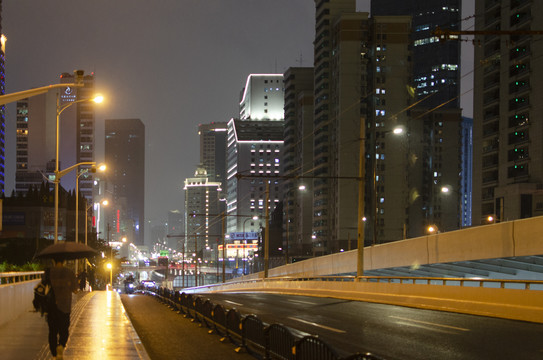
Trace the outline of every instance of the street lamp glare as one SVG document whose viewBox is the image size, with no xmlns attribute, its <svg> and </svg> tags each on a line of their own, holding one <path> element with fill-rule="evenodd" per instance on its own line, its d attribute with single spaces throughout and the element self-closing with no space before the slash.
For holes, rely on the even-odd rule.
<svg viewBox="0 0 543 360">
<path fill-rule="evenodd" d="M 403 133 L 404 129 L 401 127 L 396 127 L 393 129 L 393 133 L 396 135 L 399 135 Z"/>
<path fill-rule="evenodd" d="M 91 100 L 94 101 L 96 103 L 102 103 L 104 101 L 104 97 L 101 95 L 97 95 Z"/>
<path fill-rule="evenodd" d="M 448 193 L 450 190 L 450 188 L 445 186 L 441 188 L 441 192 L 444 193 Z"/>
</svg>

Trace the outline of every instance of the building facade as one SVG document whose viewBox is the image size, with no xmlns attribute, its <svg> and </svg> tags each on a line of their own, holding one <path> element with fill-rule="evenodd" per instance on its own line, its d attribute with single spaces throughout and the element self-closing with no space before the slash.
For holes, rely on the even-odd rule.
<svg viewBox="0 0 543 360">
<path fill-rule="evenodd" d="M 314 72 L 312 67 L 305 68 L 290 68 L 284 73 L 285 85 L 285 95 L 284 114 L 285 118 L 283 162 L 283 171 L 285 178 L 283 189 L 283 209 L 285 215 L 283 221 L 283 247 L 287 257 L 304 257 L 312 255 L 312 198 L 310 191 L 311 178 L 303 178 L 311 173 L 313 165 L 312 159 L 313 153 L 313 85 Z"/>
<path fill-rule="evenodd" d="M 105 159 L 108 169 L 104 177 L 105 184 L 101 184 L 105 190 L 103 196 L 109 200 L 108 206 L 103 208 L 105 222 L 102 224 L 110 229 L 107 230 L 110 241 L 117 241 L 126 235 L 128 242 L 138 245 L 144 245 L 144 218 L 145 172 L 145 127 L 141 119 L 105 119 Z"/>
<path fill-rule="evenodd" d="M 371 16 L 403 16 L 407 15 L 412 17 L 412 39 L 413 43 L 412 56 L 413 85 L 415 94 L 418 100 L 425 99 L 419 104 L 429 109 L 438 106 L 448 108 L 459 108 L 460 100 L 460 45 L 459 41 L 440 42 L 432 32 L 438 27 L 453 30 L 460 30 L 461 0 L 439 0 L 429 1 L 407 0 L 371 0 Z"/>
<path fill-rule="evenodd" d="M 245 87 L 241 90 L 240 111 L 239 119 L 243 120 L 259 120 L 282 121 L 284 117 L 283 107 L 284 101 L 283 74 L 252 74 L 248 76 Z"/>
<path fill-rule="evenodd" d="M 280 180 L 276 178 L 281 175 L 281 154 L 283 146 L 283 121 L 245 121 L 233 118 L 228 124 L 228 144 L 227 155 L 228 173 L 226 198 L 227 202 L 227 233 L 240 232 L 245 228 L 246 233 L 258 231 L 265 225 L 266 201 L 266 182 L 269 181 L 269 212 L 270 214 L 281 200 Z M 255 216 L 259 217 L 258 220 L 248 222 L 244 227 L 244 221 Z"/>
<path fill-rule="evenodd" d="M 365 76 L 367 72 L 368 60 L 360 54 L 367 54 L 368 22 L 368 13 L 355 13 L 356 4 L 354 0 L 316 1 L 316 12 L 314 54 L 313 174 L 314 178 L 310 190 L 313 196 L 312 249 L 314 255 L 320 255 L 347 250 L 356 242 L 358 231 L 358 205 L 360 157 L 360 139 L 364 138 L 365 120 L 361 115 L 367 112 L 360 100 L 366 98 L 367 89 Z"/>
<path fill-rule="evenodd" d="M 221 189 L 226 187 L 226 153 L 227 131 L 227 123 L 223 122 L 216 122 L 218 123 L 203 124 L 199 124 L 198 131 L 200 142 L 200 163 L 205 169 L 210 181 L 221 183 Z M 222 202 L 220 211 L 225 211 L 225 202 Z"/>
<path fill-rule="evenodd" d="M 95 151 L 95 103 L 92 101 L 83 101 L 72 106 L 64 111 L 60 117 L 60 149 L 59 160 L 61 165 L 61 169 L 83 162 L 91 162 L 95 161 L 94 155 Z M 90 100 L 96 96 L 95 91 L 95 80 L 94 73 L 83 76 L 83 87 L 73 88 L 67 87 L 61 90 L 59 96 L 60 96 L 59 103 L 61 107 L 71 102 L 86 99 Z M 93 178 L 92 173 L 88 172 L 79 177 L 79 190 L 85 198 L 91 200 L 93 193 Z M 77 172 L 72 172 L 61 179 L 62 186 L 66 189 L 73 189 L 76 180 Z M 60 83 L 75 83 L 74 74 L 66 73 L 60 74 Z M 90 165 L 81 165 L 78 170 L 86 170 L 90 169 Z"/>
<path fill-rule="evenodd" d="M 76 101 L 93 98 L 95 94 L 94 85 L 94 74 L 83 76 L 83 87 L 75 88 L 68 87 L 18 101 L 17 106 L 16 168 L 15 181 L 15 188 L 17 193 L 26 193 L 30 186 L 39 187 L 41 183 L 54 174 L 56 150 L 56 114 L 57 99 L 60 107 L 66 106 Z M 90 101 L 83 101 L 66 108 L 59 118 L 59 166 L 60 170 L 82 162 L 94 162 L 95 124 L 94 103 Z M 78 170 L 83 173 L 79 178 L 79 190 L 84 197 L 91 202 L 93 194 L 93 175 L 89 171 L 91 165 L 81 165 Z M 61 178 L 61 186 L 68 191 L 74 189 L 78 171 L 72 171 Z M 74 74 L 62 73 L 59 80 L 60 83 L 74 83 Z"/>
<path fill-rule="evenodd" d="M 538 1 L 498 0 L 489 1 L 477 0 L 475 4 L 475 13 L 481 15 L 475 18 L 475 29 L 479 31 L 507 31 L 511 34 L 489 33 L 475 36 L 475 42 L 480 45 L 475 47 L 474 110 L 473 216 L 474 225 L 486 223 L 490 216 L 497 221 L 505 221 L 543 215 L 543 150 L 541 109 L 536 102 L 543 89 L 543 57 L 543 49 L 540 43 L 540 35 L 531 35 L 529 31 L 538 30 L 543 19 L 543 3 Z"/>
<path fill-rule="evenodd" d="M 284 111 L 284 87 L 282 74 L 250 74 L 240 95 L 240 119 L 231 119 L 227 125 L 227 170 L 226 193 L 227 219 L 227 233 L 240 232 L 244 227 L 246 232 L 254 232 L 265 226 L 265 197 L 266 181 L 270 180 L 269 204 L 270 214 L 281 200 L 280 191 L 280 181 L 276 178 L 282 173 L 281 162 L 283 145 Z M 259 220 L 252 221 L 244 226 L 244 220 L 258 215 Z M 238 172 L 242 177 L 237 177 Z"/>
<path fill-rule="evenodd" d="M 458 229 L 471 221 L 465 218 L 470 212 L 465 206 L 470 206 L 471 188 L 464 184 L 471 183 L 471 168 L 464 169 L 461 165 L 469 163 L 464 157 L 471 154 L 469 140 L 467 147 L 463 145 L 463 139 L 460 103 L 460 43 L 456 41 L 440 42 L 432 32 L 439 27 L 458 31 L 461 21 L 461 0 L 443 0 L 427 2 L 412 0 L 371 0 L 371 12 L 375 19 L 381 16 L 411 16 L 412 30 L 410 35 L 411 51 L 411 69 L 410 80 L 407 84 L 414 98 L 410 100 L 411 108 L 397 109 L 407 116 L 408 125 L 404 147 L 410 151 L 408 162 L 409 178 L 408 200 L 403 237 L 413 237 L 425 234 L 428 226 L 432 225 L 442 231 Z M 387 46 L 389 35 L 376 33 L 375 40 Z M 388 236 L 380 241 L 391 241 L 392 237 Z M 376 74 L 381 69 L 376 63 Z M 390 55 L 385 58 L 390 61 Z M 447 194 L 441 189 L 447 189 Z M 376 62 L 382 59 L 375 58 Z"/>
<path fill-rule="evenodd" d="M 218 253 L 218 248 L 222 225 L 219 213 L 219 196 L 221 189 L 221 183 L 210 181 L 204 166 L 199 166 L 196 171 L 194 177 L 186 179 L 184 183 L 185 199 L 185 227 L 184 231 L 185 237 L 182 243 L 182 250 L 185 254 L 184 258 L 192 258 L 193 261 L 215 261 Z"/>
</svg>

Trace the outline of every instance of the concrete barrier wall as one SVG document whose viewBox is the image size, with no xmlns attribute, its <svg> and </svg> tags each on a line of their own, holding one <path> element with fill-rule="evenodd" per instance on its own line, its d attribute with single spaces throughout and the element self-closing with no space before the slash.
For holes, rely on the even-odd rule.
<svg viewBox="0 0 543 360">
<path fill-rule="evenodd" d="M 524 219 L 515 221 L 514 224 L 513 234 L 515 247 L 515 256 L 525 256 L 537 254 L 543 254 L 543 217 L 538 217 L 536 218 Z"/>
<path fill-rule="evenodd" d="M 16 318 L 25 312 L 33 310 L 32 302 L 33 296 L 33 290 L 34 288 L 40 280 L 34 280 L 11 284 L 0 285 L 0 326 Z"/>
<path fill-rule="evenodd" d="M 286 294 L 327 297 L 380 303 L 469 314 L 543 323 L 543 291 L 476 287 L 465 287 L 445 285 L 431 285 L 365 282 L 313 281 L 257 281 L 197 289 L 188 289 L 184 291 L 199 294 L 208 292 L 249 291 L 259 291 Z"/>
<path fill-rule="evenodd" d="M 413 266 L 428 264 L 519 256 L 538 255 L 543 255 L 543 217 L 532 218 L 476 227 L 382 244 L 364 248 L 364 270 L 370 270 L 394 267 Z M 357 265 L 357 250 L 350 251 L 323 256 L 275 268 L 269 270 L 269 277 L 284 276 L 293 276 L 297 277 L 331 275 L 350 273 L 356 273 Z M 261 273 L 243 277 L 243 279 L 260 278 L 264 275 Z"/>
</svg>

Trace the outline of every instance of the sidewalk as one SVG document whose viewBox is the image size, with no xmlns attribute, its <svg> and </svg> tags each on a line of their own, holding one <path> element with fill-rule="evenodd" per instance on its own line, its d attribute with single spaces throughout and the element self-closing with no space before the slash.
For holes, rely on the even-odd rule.
<svg viewBox="0 0 543 360">
<path fill-rule="evenodd" d="M 72 310 L 71 316 L 70 335 L 64 355 L 64 359 L 86 359 L 90 360 L 99 359 L 139 359 L 146 360 L 150 359 L 126 314 L 118 294 L 110 291 L 95 291 L 74 296 L 75 303 Z M 45 318 L 32 311 L 29 303 L 29 311 L 20 316 L 16 319 L 0 327 L 0 347 L 3 359 L 18 360 L 26 360 L 31 359 L 40 360 L 51 359 L 47 339 L 48 329 Z"/>
</svg>

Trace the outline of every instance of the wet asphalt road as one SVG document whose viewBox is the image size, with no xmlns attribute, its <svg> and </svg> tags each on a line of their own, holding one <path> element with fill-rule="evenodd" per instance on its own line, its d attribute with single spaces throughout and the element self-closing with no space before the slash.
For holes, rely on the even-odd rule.
<svg viewBox="0 0 543 360">
<path fill-rule="evenodd" d="M 266 323 L 279 323 L 306 333 L 317 335 L 333 347 L 343 356 L 357 352 L 370 352 L 388 360 L 543 360 L 543 324 L 453 313 L 339 299 L 260 293 L 224 293 L 222 294 L 202 294 L 202 298 L 209 298 L 214 303 L 239 310 L 243 314 L 255 314 Z"/>
<path fill-rule="evenodd" d="M 217 359 L 226 360 L 232 359 L 241 360 L 254 358 L 246 353 L 236 354 L 234 345 L 227 341 L 219 342 L 220 337 L 215 334 L 209 334 L 208 329 L 197 324 L 171 310 L 151 296 L 139 295 L 123 295 L 121 297 L 124 306 L 136 331 L 152 360 L 191 359 L 213 360 Z"/>
</svg>

